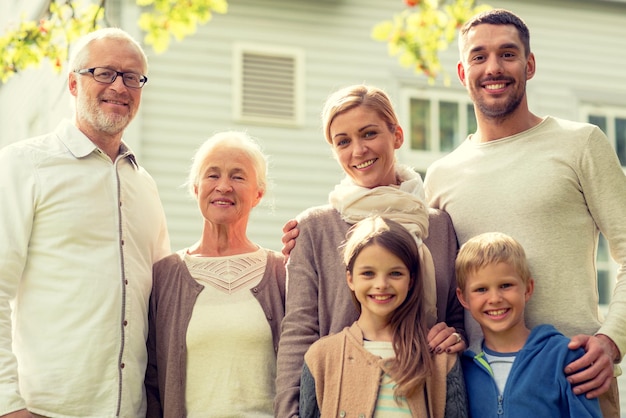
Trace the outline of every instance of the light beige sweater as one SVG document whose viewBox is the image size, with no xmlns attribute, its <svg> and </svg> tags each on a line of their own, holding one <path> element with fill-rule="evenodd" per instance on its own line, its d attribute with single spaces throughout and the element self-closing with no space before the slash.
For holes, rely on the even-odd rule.
<svg viewBox="0 0 626 418">
<path fill-rule="evenodd" d="M 426 195 L 430 205 L 448 212 L 452 219 L 460 244 L 480 233 L 494 231 L 507 233 L 519 241 L 526 250 L 535 284 L 535 291 L 526 308 L 527 323 L 531 328 L 542 323 L 550 323 L 567 336 L 600 332 L 609 336 L 624 355 L 626 347 L 626 178 L 613 149 L 602 132 L 596 126 L 546 117 L 542 123 L 517 135 L 485 143 L 474 143 L 468 138 L 454 151 L 430 167 L 425 178 Z M 620 264 L 615 290 L 605 322 L 599 317 L 596 271 L 596 253 L 599 230 L 608 240 L 613 258 Z M 481 335 L 479 328 L 468 323 L 470 315 L 466 313 L 466 330 L 470 335 L 470 343 Z"/>
</svg>

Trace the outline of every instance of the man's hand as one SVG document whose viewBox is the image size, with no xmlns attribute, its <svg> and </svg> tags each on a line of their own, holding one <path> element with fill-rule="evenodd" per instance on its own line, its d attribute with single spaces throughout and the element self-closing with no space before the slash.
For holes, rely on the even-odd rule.
<svg viewBox="0 0 626 418">
<path fill-rule="evenodd" d="M 565 371 L 568 381 L 573 385 L 573 390 L 576 395 L 585 394 L 588 399 L 599 397 L 609 389 L 613 376 L 613 363 L 619 359 L 619 351 L 616 345 L 608 336 L 601 334 L 594 336 L 580 334 L 573 337 L 568 345 L 570 349 L 574 350 L 581 347 L 585 349 L 585 354 L 580 358 L 567 365 Z"/>
<path fill-rule="evenodd" d="M 283 232 L 282 241 L 283 245 L 282 252 L 285 258 L 285 264 L 288 259 L 291 252 L 295 246 L 296 241 L 295 240 L 299 233 L 299 231 L 297 228 L 297 221 L 294 219 L 288 221 L 283 227 Z"/>
<path fill-rule="evenodd" d="M 444 351 L 448 353 L 455 353 L 463 351 L 466 347 L 466 343 L 461 335 L 457 333 L 455 328 L 447 326 L 443 321 L 434 325 L 430 330 L 427 336 L 428 344 L 431 351 L 437 354 L 443 353 Z"/>
<path fill-rule="evenodd" d="M 33 418 L 33 416 L 27 409 L 24 409 L 16 411 L 0 416 L 0 418 Z"/>
</svg>

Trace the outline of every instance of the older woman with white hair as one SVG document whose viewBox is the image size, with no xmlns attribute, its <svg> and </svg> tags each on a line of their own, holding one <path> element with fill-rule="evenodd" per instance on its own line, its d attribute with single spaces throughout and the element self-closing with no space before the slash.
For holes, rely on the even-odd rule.
<svg viewBox="0 0 626 418">
<path fill-rule="evenodd" d="M 283 255 L 260 247 L 249 239 L 246 232 L 251 211 L 260 201 L 266 190 L 266 158 L 255 141 L 246 134 L 239 132 L 221 132 L 208 139 L 195 154 L 189 176 L 188 185 L 203 217 L 202 235 L 196 243 L 169 256 L 154 265 L 154 279 L 149 311 L 148 364 L 146 387 L 148 395 L 148 417 L 237 416 L 273 417 L 272 403 L 275 393 L 276 356 L 278 345 L 280 324 L 284 315 L 285 271 Z"/>
</svg>

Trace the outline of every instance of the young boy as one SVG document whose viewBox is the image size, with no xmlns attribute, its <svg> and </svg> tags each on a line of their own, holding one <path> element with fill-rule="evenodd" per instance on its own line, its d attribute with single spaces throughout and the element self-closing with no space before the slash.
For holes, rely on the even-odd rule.
<svg viewBox="0 0 626 418">
<path fill-rule="evenodd" d="M 461 303 L 481 326 L 484 338 L 483 342 L 469 347 L 463 354 L 462 363 L 469 400 L 470 416 L 475 418 L 494 417 L 602 417 L 597 399 L 588 399 L 583 395 L 575 396 L 564 372 L 565 366 L 585 353 L 583 349 L 573 351 L 568 348 L 569 339 L 559 332 L 551 325 L 540 325 L 530 330 L 526 325 L 524 317 L 525 306 L 533 293 L 534 287 L 524 250 L 518 242 L 503 233 L 485 233 L 472 238 L 462 246 L 456 259 L 457 295 Z"/>
</svg>

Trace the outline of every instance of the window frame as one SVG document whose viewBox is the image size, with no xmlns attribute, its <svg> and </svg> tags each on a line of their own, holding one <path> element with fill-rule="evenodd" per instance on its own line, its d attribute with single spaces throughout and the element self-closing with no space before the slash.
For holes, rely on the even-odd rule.
<svg viewBox="0 0 626 418">
<path fill-rule="evenodd" d="M 589 122 L 589 116 L 601 116 L 607 118 L 607 124 L 605 133 L 609 141 L 614 149 L 617 149 L 617 144 L 615 128 L 615 119 L 619 118 L 620 119 L 626 120 L 626 107 L 622 106 L 589 104 L 582 104 L 580 108 L 581 121 Z M 626 150 L 626 137 L 622 145 Z M 626 165 L 622 165 L 622 169 L 626 172 Z"/>
<path fill-rule="evenodd" d="M 599 303 L 603 306 L 608 307 L 612 297 L 613 290 L 617 282 L 618 263 L 612 258 L 610 254 L 608 242 L 604 236 L 600 233 L 598 244 L 598 249 L 596 259 L 597 280 Z M 605 278 L 606 282 L 602 283 L 601 273 L 605 274 Z M 603 254 L 599 253 L 602 246 L 607 251 Z"/>
<path fill-rule="evenodd" d="M 406 123 L 401 124 L 404 129 L 405 138 L 401 151 L 403 160 L 410 162 L 418 171 L 423 172 L 434 162 L 453 150 L 441 151 L 440 125 L 439 112 L 441 102 L 449 102 L 456 103 L 458 107 L 458 126 L 459 132 L 452 149 L 456 148 L 471 132 L 467 132 L 469 113 L 466 108 L 473 105 L 466 91 L 459 89 L 449 89 L 445 90 L 435 89 L 428 89 L 408 88 L 402 90 L 400 94 L 402 113 L 398 116 Z M 430 109 L 430 133 L 426 135 L 429 137 L 430 150 L 417 150 L 411 148 L 411 131 L 412 127 L 411 114 L 411 99 L 420 99 L 428 102 Z"/>
</svg>

